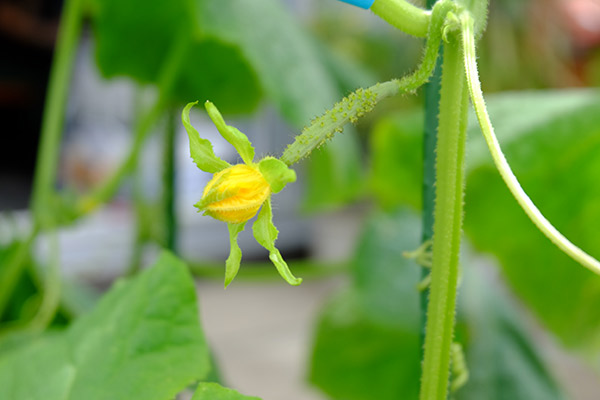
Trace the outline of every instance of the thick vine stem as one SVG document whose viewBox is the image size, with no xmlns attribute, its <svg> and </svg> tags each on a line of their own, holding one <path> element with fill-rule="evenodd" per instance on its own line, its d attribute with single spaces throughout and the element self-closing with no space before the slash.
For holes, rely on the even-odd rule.
<svg viewBox="0 0 600 400">
<path fill-rule="evenodd" d="M 517 201 L 527 215 L 549 240 L 565 253 L 578 262 L 595 273 L 600 275 L 600 262 L 582 250 L 571 242 L 554 227 L 542 214 L 525 192 L 512 171 L 501 149 L 497 139 L 486 108 L 480 84 L 476 62 L 475 41 L 473 27 L 473 19 L 466 13 L 460 16 L 462 29 L 464 62 L 468 85 L 472 101 L 481 129 L 490 151 L 494 162 L 502 178 Z"/>
<path fill-rule="evenodd" d="M 307 156 L 314 150 L 333 137 L 335 133 L 342 131 L 344 126 L 349 122 L 354 123 L 361 117 L 372 110 L 379 101 L 402 92 L 412 92 L 427 82 L 435 67 L 446 17 L 449 12 L 455 10 L 455 4 L 450 0 L 442 0 L 436 4 L 432 11 L 431 22 L 429 26 L 429 34 L 422 61 L 416 71 L 405 77 L 374 85 L 366 89 L 359 89 L 335 104 L 333 108 L 316 118 L 298 135 L 293 143 L 289 145 L 281 156 L 281 160 L 290 166 Z"/>
<path fill-rule="evenodd" d="M 426 37 L 428 33 L 430 20 L 431 15 L 429 11 L 421 9 L 404 0 L 375 0 L 370 9 L 377 15 L 391 25 L 404 32 L 417 37 Z"/>
<path fill-rule="evenodd" d="M 431 273 L 430 295 L 428 304 L 423 369 L 420 400 L 444 400 L 447 394 L 458 280 L 458 266 L 463 213 L 464 165 L 468 95 L 462 62 L 459 36 L 452 33 L 444 48 L 444 57 L 442 73 L 436 167 L 436 197 L 434 213 L 433 258 Z"/>
</svg>

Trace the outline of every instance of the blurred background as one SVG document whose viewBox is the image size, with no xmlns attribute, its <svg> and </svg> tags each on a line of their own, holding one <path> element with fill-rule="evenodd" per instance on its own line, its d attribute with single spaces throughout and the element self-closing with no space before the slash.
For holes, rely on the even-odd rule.
<svg viewBox="0 0 600 400">
<path fill-rule="evenodd" d="M 87 17 L 79 43 L 69 92 L 57 187 L 75 196 L 85 194 L 108 178 L 128 155 L 138 117 L 161 95 L 160 78 L 162 60 L 168 58 L 171 43 L 179 41 L 178 28 L 194 21 L 194 53 L 187 58 L 180 76 L 170 91 L 170 115 L 177 117 L 184 103 L 210 99 L 224 112 L 227 122 L 247 134 L 260 155 L 278 155 L 306 123 L 350 91 L 407 74 L 419 63 L 423 42 L 396 31 L 370 13 L 336 1 L 302 0 L 263 1 L 240 10 L 238 2 L 224 2 L 222 6 L 200 6 L 199 16 L 180 15 L 175 7 L 134 13 L 117 0 L 87 2 Z M 251 273 L 224 292 L 221 287 L 222 265 L 229 251 L 226 225 L 197 214 L 194 206 L 210 176 L 198 170 L 189 157 L 187 135 L 178 122 L 175 126 L 175 213 L 178 224 L 175 249 L 201 277 L 199 288 L 204 325 L 227 381 L 240 390 L 269 400 L 326 399 L 324 393 L 305 383 L 316 320 L 326 297 L 352 279 L 341 272 L 352 262 L 363 225 L 375 206 L 389 210 L 400 204 L 419 209 L 418 191 L 392 189 L 385 175 L 391 169 L 376 152 L 387 146 L 385 130 L 420 130 L 422 94 L 385 100 L 374 112 L 309 161 L 298 166 L 300 181 L 274 197 L 275 223 L 280 232 L 278 247 L 295 268 L 315 278 L 292 290 L 279 283 L 259 280 L 266 275 L 259 266 L 269 259 L 247 231 L 239 237 L 247 269 L 256 264 L 256 277 Z M 600 0 L 491 0 L 488 27 L 480 42 L 479 60 L 484 93 L 594 87 L 600 85 Z M 59 0 L 0 0 L 0 113 L 4 138 L 0 158 L 0 243 L 7 244 L 30 224 L 28 211 L 49 74 L 62 6 Z M 128 178 L 110 203 L 60 230 L 62 275 L 103 288 L 124 272 L 136 256 L 143 265 L 151 263 L 162 244 L 161 222 L 151 223 L 140 246 L 139 219 L 152 219 L 154 207 L 162 200 L 163 136 L 171 121 L 165 116 L 154 125 L 138 161 L 134 178 Z M 569 399 L 596 399 L 600 390 L 597 374 L 573 356 L 565 354 L 554 336 L 543 331 L 553 320 L 525 313 L 525 325 L 536 337 Z M 211 140 L 218 155 L 233 163 L 237 156 L 198 107 L 191 120 L 202 136 Z M 421 176 L 415 151 L 405 150 L 407 162 L 394 170 L 408 187 L 418 187 Z M 600 107 L 597 98 L 575 99 L 568 107 Z M 556 101 L 545 109 L 549 115 L 569 108 Z M 420 151 L 419 143 L 409 134 L 400 141 Z M 135 32 L 135 24 L 157 20 L 142 32 Z M 42 239 L 36 246 L 42 260 L 48 245 Z M 587 221 L 597 232 L 598 210 Z M 600 345 L 597 328 L 588 340 Z M 475 240 L 478 251 L 495 252 Z M 596 138 L 589 141 L 586 148 L 597 149 Z M 526 101 L 529 108 L 546 97 Z M 524 300 L 535 310 L 536 299 Z M 479 263 L 495 264 L 484 257 Z"/>
</svg>

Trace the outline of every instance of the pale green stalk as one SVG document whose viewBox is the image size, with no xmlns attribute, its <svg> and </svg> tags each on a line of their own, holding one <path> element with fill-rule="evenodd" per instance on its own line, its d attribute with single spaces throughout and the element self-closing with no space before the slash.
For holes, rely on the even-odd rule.
<svg viewBox="0 0 600 400">
<path fill-rule="evenodd" d="M 417 37 L 426 37 L 428 33 L 431 13 L 429 11 L 421 9 L 404 0 L 375 0 L 370 9 L 377 15 L 391 25 L 404 32 Z"/>
<path fill-rule="evenodd" d="M 43 281 L 44 285 L 42 302 L 36 314 L 28 325 L 28 329 L 35 331 L 43 331 L 48 327 L 54 318 L 60 303 L 61 293 L 62 288 L 60 274 L 60 253 L 58 237 L 56 229 L 52 229 L 47 233 L 47 237 L 49 246 L 49 261 Z"/>
<path fill-rule="evenodd" d="M 502 178 L 517 201 L 531 220 L 542 232 L 552 242 L 565 253 L 578 262 L 595 273 L 600 275 L 600 262 L 582 250 L 571 242 L 554 227 L 542 214 L 525 192 L 512 171 L 501 149 L 497 139 L 486 108 L 480 84 L 476 62 L 475 44 L 472 18 L 467 14 L 462 14 L 461 20 L 463 35 L 463 53 L 468 85 L 473 105 L 483 134 L 491 153 L 494 162 Z"/>
</svg>

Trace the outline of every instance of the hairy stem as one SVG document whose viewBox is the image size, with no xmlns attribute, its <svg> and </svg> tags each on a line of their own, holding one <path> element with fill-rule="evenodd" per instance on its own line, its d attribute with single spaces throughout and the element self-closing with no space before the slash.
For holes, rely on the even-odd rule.
<svg viewBox="0 0 600 400">
<path fill-rule="evenodd" d="M 463 209 L 464 173 L 464 159 L 468 94 L 465 83 L 459 38 L 455 35 L 451 35 L 445 47 L 442 74 L 436 168 L 436 198 L 434 215 L 433 258 L 429 301 L 427 317 L 424 358 L 420 400 L 441 400 L 446 398 L 448 387 L 450 356 L 453 335 L 458 275 L 458 267 Z"/>
<path fill-rule="evenodd" d="M 436 4 L 432 12 L 431 24 L 422 62 L 414 73 L 402 78 L 380 83 L 366 89 L 359 89 L 343 99 L 322 115 L 314 119 L 310 126 L 306 127 L 286 149 L 280 159 L 290 166 L 307 156 L 314 150 L 333 137 L 335 133 L 340 132 L 348 122 L 355 122 L 362 116 L 371 111 L 379 101 L 402 92 L 412 92 L 427 82 L 435 67 L 442 34 L 442 29 L 447 13 L 456 7 L 451 0 L 442 0 Z"/>
<path fill-rule="evenodd" d="M 571 242 L 554 227 L 542 214 L 525 192 L 512 171 L 501 149 L 493 129 L 485 104 L 480 84 L 476 62 L 475 42 L 473 28 L 473 20 L 467 13 L 460 17 L 463 32 L 464 62 L 468 85 L 472 101 L 481 129 L 490 151 L 495 164 L 502 178 L 517 201 L 527 215 L 543 234 L 560 249 L 576 261 L 595 273 L 600 275 L 600 262 L 582 250 Z"/>
<path fill-rule="evenodd" d="M 425 94 L 425 119 L 423 137 L 423 172 L 422 195 L 422 233 L 421 242 L 425 243 L 432 240 L 433 236 L 434 213 L 435 199 L 435 151 L 437 144 L 437 136 L 440 94 L 441 80 L 441 63 L 443 59 L 442 47 L 440 48 L 436 65 L 432 76 L 430 80 L 425 86 L 424 90 Z M 428 302 L 429 290 L 426 288 L 420 292 L 421 327 L 420 338 L 421 346 L 419 348 L 424 349 L 424 344 L 426 324 L 426 313 Z M 429 279 L 430 268 L 421 267 L 421 273 L 422 281 Z M 435 0 L 429 0 L 427 6 L 431 7 L 435 4 Z"/>
</svg>

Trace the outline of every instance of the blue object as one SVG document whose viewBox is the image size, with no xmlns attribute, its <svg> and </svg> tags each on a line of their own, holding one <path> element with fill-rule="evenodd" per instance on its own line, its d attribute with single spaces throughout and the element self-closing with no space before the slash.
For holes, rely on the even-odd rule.
<svg viewBox="0 0 600 400">
<path fill-rule="evenodd" d="M 350 4 L 351 4 L 364 9 L 368 9 L 371 7 L 375 0 L 339 0 Z"/>
</svg>

